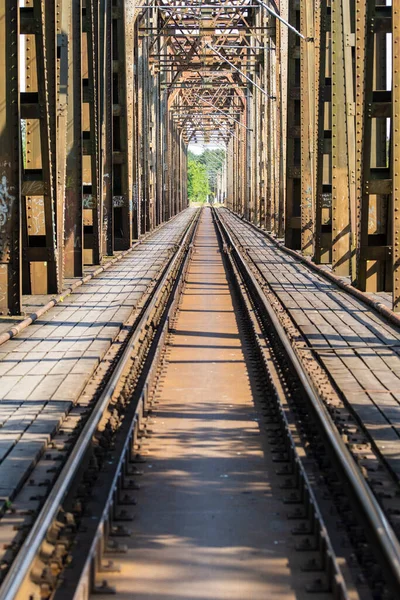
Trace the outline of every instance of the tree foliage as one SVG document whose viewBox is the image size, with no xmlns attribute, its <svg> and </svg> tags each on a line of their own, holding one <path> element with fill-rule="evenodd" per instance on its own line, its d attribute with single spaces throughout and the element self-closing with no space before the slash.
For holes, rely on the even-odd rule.
<svg viewBox="0 0 400 600">
<path fill-rule="evenodd" d="M 210 189 L 206 167 L 198 161 L 189 156 L 188 161 L 188 197 L 191 202 L 206 202 Z"/>
<path fill-rule="evenodd" d="M 202 154 L 197 155 L 189 151 L 188 156 L 188 196 L 190 201 L 203 202 L 207 201 L 208 194 L 216 192 L 216 183 L 218 173 L 222 171 L 226 154 L 224 150 L 220 149 L 206 149 Z"/>
</svg>

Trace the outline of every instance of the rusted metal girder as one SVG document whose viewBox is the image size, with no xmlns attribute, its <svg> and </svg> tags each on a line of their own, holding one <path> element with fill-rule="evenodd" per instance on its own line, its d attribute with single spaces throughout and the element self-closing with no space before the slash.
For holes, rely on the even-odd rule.
<svg viewBox="0 0 400 600">
<path fill-rule="evenodd" d="M 18 5 L 12 0 L 0 0 L 0 156 L 0 314 L 21 314 L 21 242 L 20 237 L 21 193 L 21 170 L 22 152 L 20 128 L 20 101 L 18 84 L 20 55 L 19 35 L 20 18 Z"/>
<path fill-rule="evenodd" d="M 83 272 L 83 160 L 82 125 L 82 0 L 71 0 L 70 6 L 71 16 L 68 28 L 68 77 L 67 81 L 68 87 L 68 118 L 66 148 L 66 178 L 65 201 L 65 232 L 64 271 L 65 277 L 81 277 Z"/>
<path fill-rule="evenodd" d="M 288 36 L 288 59 L 287 72 L 283 71 L 281 76 L 285 77 L 287 99 L 287 129 L 286 152 L 286 168 L 285 172 L 286 184 L 285 211 L 285 244 L 290 248 L 301 249 L 301 205 L 302 201 L 301 188 L 301 137 L 300 84 L 300 39 L 290 30 Z M 295 26 L 300 20 L 300 0 L 289 0 L 288 17 L 290 23 Z"/>
<path fill-rule="evenodd" d="M 62 283 L 62 270 L 58 245 L 63 239 L 63 219 L 64 203 L 58 195 L 66 176 L 61 175 L 66 164 L 60 164 L 57 154 L 61 144 L 65 141 L 65 111 L 58 122 L 57 113 L 62 110 L 58 103 L 60 99 L 58 84 L 58 63 L 56 34 L 61 25 L 55 21 L 62 7 L 54 3 L 47 3 L 43 0 L 25 0 L 25 6 L 20 8 L 21 28 L 20 32 L 25 38 L 25 91 L 21 93 L 21 119 L 26 125 L 26 137 L 24 141 L 26 156 L 23 167 L 22 186 L 22 266 L 23 292 L 40 294 L 60 292 Z M 61 60 L 62 76 L 66 76 L 67 65 L 65 59 Z M 60 57 L 64 52 L 60 47 Z"/>
<path fill-rule="evenodd" d="M 112 0 L 101 0 L 100 11 L 100 51 L 101 57 L 100 80 L 100 104 L 101 124 L 102 172 L 101 177 L 103 206 L 101 227 L 102 231 L 101 250 L 102 255 L 112 256 L 115 248 L 113 195 L 114 181 L 113 163 L 114 111 L 114 47 L 113 42 L 115 34 L 114 30 L 113 9 Z"/>
<path fill-rule="evenodd" d="M 129 248 L 132 242 L 133 217 L 132 213 L 133 199 L 133 146 L 132 142 L 134 135 L 134 24 L 135 18 L 131 4 L 125 0 L 119 0 L 113 5 L 112 34 L 113 39 L 112 70 L 112 117 L 113 121 L 112 154 L 112 186 L 113 232 L 115 249 L 122 250 Z"/>
<path fill-rule="evenodd" d="M 286 180 L 287 152 L 288 120 L 288 28 L 281 23 L 277 24 L 277 50 L 276 59 L 278 63 L 277 81 L 277 103 L 280 134 L 278 138 L 278 142 L 280 150 L 280 158 L 278 167 L 279 173 L 279 199 L 278 220 L 276 233 L 281 239 L 284 235 L 285 229 Z M 280 0 L 280 13 L 285 20 L 289 22 L 289 0 Z"/>
<path fill-rule="evenodd" d="M 268 3 L 251 0 L 208 0 L 204 3 L 158 0 L 153 5 L 131 0 L 1 0 L 1 73 L 5 84 L 0 91 L 1 146 L 0 151 L 0 312 L 20 313 L 22 293 L 54 293 L 61 290 L 65 277 L 82 276 L 84 264 L 97 264 L 117 249 L 126 249 L 142 235 L 187 206 L 187 144 L 197 140 L 226 146 L 227 202 L 232 209 L 284 239 L 287 245 L 311 256 L 317 263 L 332 263 L 333 270 L 368 291 L 392 290 L 395 309 L 400 307 L 400 260 L 398 215 L 398 53 L 397 0 L 390 6 L 383 0 L 281 0 L 270 12 Z M 388 32 L 393 40 L 393 86 L 388 85 Z"/>
<path fill-rule="evenodd" d="M 102 173 L 101 162 L 101 124 L 99 107 L 101 102 L 100 91 L 100 32 L 99 27 L 100 23 L 99 4 L 96 0 L 84 0 L 84 17 L 83 22 L 85 58 L 83 80 L 83 129 L 84 151 L 83 186 L 84 244 L 84 264 L 100 264 L 102 258 L 101 251 L 101 236 L 103 208 L 102 204 L 103 194 L 103 187 L 100 178 Z"/>
<path fill-rule="evenodd" d="M 329 263 L 333 260 L 331 254 L 332 244 L 332 168 L 331 164 L 332 138 L 331 109 L 331 69 L 330 58 L 331 54 L 330 41 L 330 18 L 328 21 L 328 11 L 331 7 L 331 0 L 322 0 L 315 3 L 315 10 L 314 14 L 315 24 L 315 117 L 315 166 L 314 170 L 315 184 L 315 241 L 314 258 L 316 263 Z"/>
<path fill-rule="evenodd" d="M 391 220 L 392 176 L 391 157 L 388 153 L 386 130 L 386 119 L 392 117 L 392 103 L 391 92 L 386 90 L 386 56 L 387 34 L 392 32 L 392 7 L 382 0 L 356 0 L 356 172 L 358 241 L 357 286 L 364 291 L 392 291 L 392 243 Z"/>
<path fill-rule="evenodd" d="M 301 131 L 301 250 L 304 255 L 314 255 L 315 217 L 315 136 L 316 122 L 315 57 L 315 43 L 314 35 L 315 25 L 313 0 L 301 0 L 300 5 L 300 28 L 306 39 L 300 40 L 300 103 L 301 121 L 300 125 Z"/>
<path fill-rule="evenodd" d="M 354 0 L 332 0 L 332 14 L 331 18 L 332 30 L 332 267 L 337 275 L 350 275 L 354 272 L 355 250 L 354 246 L 355 238 L 355 108 L 354 85 L 353 52 L 355 36 L 354 29 Z"/>
<path fill-rule="evenodd" d="M 392 160 L 391 167 L 392 171 L 393 199 L 393 222 L 392 226 L 393 252 L 393 309 L 398 312 L 400 311 L 400 3 L 395 0 L 392 7 L 392 72 L 392 113 L 391 144 Z"/>
</svg>

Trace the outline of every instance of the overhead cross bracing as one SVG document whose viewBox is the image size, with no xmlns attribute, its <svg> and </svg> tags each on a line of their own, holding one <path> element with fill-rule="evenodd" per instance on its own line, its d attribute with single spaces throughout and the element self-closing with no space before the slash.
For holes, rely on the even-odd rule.
<svg viewBox="0 0 400 600">
<path fill-rule="evenodd" d="M 149 59 L 166 78 L 165 88 L 170 92 L 169 107 L 173 119 L 177 124 L 186 143 L 211 140 L 226 143 L 234 133 L 232 128 L 235 122 L 246 128 L 244 121 L 246 88 L 243 81 L 247 71 L 260 62 L 260 56 L 266 42 L 265 32 L 259 35 L 259 47 L 252 47 L 248 39 L 253 10 L 261 6 L 252 0 L 229 0 L 225 2 L 182 2 L 178 0 L 171 3 L 162 2 L 158 4 L 158 22 L 156 40 L 153 44 Z M 144 35 L 149 33 L 146 27 Z"/>
</svg>

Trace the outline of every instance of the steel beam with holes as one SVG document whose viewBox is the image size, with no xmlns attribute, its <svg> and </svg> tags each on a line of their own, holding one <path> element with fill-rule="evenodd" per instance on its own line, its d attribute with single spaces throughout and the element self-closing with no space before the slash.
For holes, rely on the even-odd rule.
<svg viewBox="0 0 400 600">
<path fill-rule="evenodd" d="M 100 161 L 100 147 L 101 139 L 99 126 L 100 122 L 99 108 L 100 98 L 100 88 L 99 84 L 100 70 L 99 8 L 99 4 L 94 0 L 86 0 L 83 10 L 84 49 L 83 98 L 83 129 L 84 151 L 83 184 L 84 253 L 84 264 L 100 264 L 102 258 L 101 247 L 102 199 L 102 185 L 100 181 L 101 170 Z"/>
<path fill-rule="evenodd" d="M 392 35 L 392 99 L 392 159 L 393 189 L 393 280 L 393 308 L 396 312 L 400 312 L 400 4 L 398 0 L 394 0 L 393 5 L 392 24 L 393 22 Z"/>
<path fill-rule="evenodd" d="M 70 21 L 68 27 L 68 72 L 67 76 L 68 96 L 68 118 L 66 140 L 66 173 L 64 239 L 65 246 L 64 253 L 64 277 L 80 277 L 83 273 L 83 214 L 82 210 L 83 198 L 83 152 L 82 129 L 82 0 L 71 0 L 70 5 Z"/>
<path fill-rule="evenodd" d="M 19 10 L 14 0 L 0 0 L 0 79 L 2 83 L 0 87 L 0 314 L 21 314 L 21 268 L 20 217 L 21 169 L 22 151 L 20 129 L 19 67 Z"/>
<path fill-rule="evenodd" d="M 316 263 L 331 263 L 332 238 L 332 189 L 331 146 L 332 136 L 331 113 L 331 69 L 330 58 L 331 54 L 330 43 L 330 7 L 331 3 L 327 0 L 315 3 L 315 32 L 314 36 L 315 42 L 315 142 L 314 183 L 315 191 L 315 247 L 314 258 Z"/>
<path fill-rule="evenodd" d="M 315 61 L 314 28 L 314 2 L 310 0 L 301 0 L 300 5 L 300 28 L 306 39 L 300 39 L 300 73 L 301 151 L 301 252 L 306 255 L 313 255 L 314 251 L 315 219 L 315 182 L 314 178 L 315 170 L 315 103 L 316 96 L 315 91 Z"/>
<path fill-rule="evenodd" d="M 25 70 L 24 79 L 25 91 L 21 93 L 21 115 L 25 128 L 26 156 L 24 162 L 22 185 L 22 268 L 23 294 L 43 294 L 60 292 L 62 283 L 62 272 L 60 265 L 63 237 L 63 214 L 64 206 L 62 200 L 57 198 L 60 188 L 58 179 L 64 167 L 58 167 L 57 153 L 66 139 L 59 139 L 59 125 L 57 117 L 59 95 L 58 90 L 58 65 L 56 41 L 56 18 L 58 11 L 55 3 L 48 3 L 43 0 L 26 0 L 25 6 L 20 8 L 21 29 L 25 42 Z M 63 72 L 65 75 L 65 55 L 62 62 Z M 62 245 L 57 249 L 58 241 Z M 65 124 L 65 118 L 60 122 Z"/>
<path fill-rule="evenodd" d="M 124 0 L 119 0 L 113 7 L 112 32 L 113 44 L 112 102 L 113 108 L 112 188 L 113 207 L 112 211 L 114 244 L 117 250 L 124 250 L 130 247 L 132 240 L 132 230 L 133 222 L 132 218 L 133 188 L 133 114 L 134 80 L 133 67 L 134 63 L 133 30 L 133 17 L 128 3 Z"/>
<path fill-rule="evenodd" d="M 278 220 L 276 231 L 279 238 L 284 236 L 285 205 L 286 201 L 286 175 L 287 153 L 288 119 L 288 28 L 281 23 L 277 23 L 278 32 L 277 37 L 277 62 L 279 63 L 278 78 L 277 101 L 277 107 L 281 134 L 278 138 L 278 142 L 280 151 L 279 170 L 279 197 Z M 280 12 L 283 18 L 287 21 L 289 20 L 289 0 L 281 0 L 280 5 Z"/>
<path fill-rule="evenodd" d="M 102 188 L 102 210 L 101 233 L 101 255 L 112 256 L 115 248 L 114 235 L 113 192 L 114 181 L 113 172 L 113 113 L 114 79 L 113 42 L 114 38 L 113 29 L 113 11 L 112 0 L 101 0 L 100 7 L 100 67 L 99 71 L 100 105 L 100 125 L 101 169 L 100 184 Z"/>
<path fill-rule="evenodd" d="M 301 249 L 301 139 L 300 80 L 300 39 L 290 30 L 288 36 L 288 47 L 287 84 L 286 88 L 287 94 L 287 129 L 286 152 L 286 192 L 285 215 L 285 244 L 291 249 Z M 289 0 L 288 17 L 290 23 L 294 26 L 300 21 L 300 4 L 298 0 Z"/>
<path fill-rule="evenodd" d="M 355 258 L 355 107 L 354 84 L 353 50 L 355 37 L 354 30 L 354 0 L 332 0 L 332 15 L 331 19 L 332 27 L 332 266 L 335 274 L 347 276 L 354 274 Z"/>
<path fill-rule="evenodd" d="M 386 89 L 386 56 L 387 34 L 392 32 L 392 8 L 382 0 L 378 3 L 374 0 L 356 0 L 356 162 L 358 238 L 357 285 L 362 291 L 392 291 L 392 235 L 391 220 L 392 174 L 386 138 L 386 119 L 391 118 L 392 112 L 392 103 L 391 92 Z"/>
</svg>

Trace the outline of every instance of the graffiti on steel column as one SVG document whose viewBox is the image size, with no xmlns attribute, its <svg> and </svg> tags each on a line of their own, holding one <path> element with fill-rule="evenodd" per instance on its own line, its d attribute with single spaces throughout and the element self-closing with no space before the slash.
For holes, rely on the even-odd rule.
<svg viewBox="0 0 400 600">
<path fill-rule="evenodd" d="M 44 207 L 44 201 L 43 197 L 39 196 L 29 196 L 26 198 L 27 210 L 28 228 L 28 232 L 29 236 L 41 235 L 45 235 Z"/>
<path fill-rule="evenodd" d="M 107 240 L 108 220 L 108 210 L 106 205 L 104 205 L 103 208 L 103 233 L 105 242 L 105 244 Z"/>
<path fill-rule="evenodd" d="M 0 182 L 0 227 L 4 227 L 7 221 L 8 216 L 11 212 L 12 208 L 15 198 L 15 196 L 10 193 L 10 189 L 8 184 L 6 175 L 2 175 Z"/>
<path fill-rule="evenodd" d="M 124 196 L 113 196 L 113 207 L 115 208 L 119 208 L 124 206 L 125 204 L 125 200 Z"/>
<path fill-rule="evenodd" d="M 96 197 L 91 194 L 83 194 L 83 209 L 88 210 L 93 210 L 96 208 L 97 204 Z"/>
<path fill-rule="evenodd" d="M 10 186 L 7 180 L 7 176 L 3 174 L 0 180 L 0 260 L 8 262 L 9 254 L 9 241 L 5 233 L 6 225 L 10 217 L 15 199 L 12 186 Z M 7 264 L 2 264 L 0 267 L 0 305 L 4 306 L 6 304 L 7 292 L 7 276 L 8 268 Z M 2 166 L 9 166 L 7 163 Z"/>
<path fill-rule="evenodd" d="M 76 224 L 75 223 L 73 228 L 74 230 L 73 239 L 73 243 L 74 249 L 80 249 L 81 247 L 81 239 L 79 235 L 78 234 L 78 225 Z"/>
<path fill-rule="evenodd" d="M 3 261 L 8 262 L 9 240 L 6 232 L 7 222 L 9 221 L 15 199 L 15 195 L 13 193 L 13 188 L 8 184 L 7 176 L 3 174 L 0 180 L 0 260 Z"/>
</svg>

